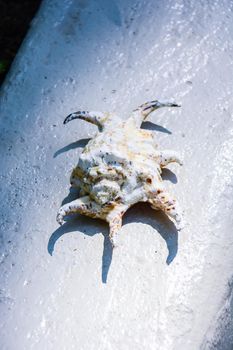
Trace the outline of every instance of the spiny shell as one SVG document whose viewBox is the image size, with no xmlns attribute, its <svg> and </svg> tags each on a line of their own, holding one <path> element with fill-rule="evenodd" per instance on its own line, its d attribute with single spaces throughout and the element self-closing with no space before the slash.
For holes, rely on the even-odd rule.
<svg viewBox="0 0 233 350">
<path fill-rule="evenodd" d="M 175 103 L 152 101 L 144 104 L 134 111 L 129 119 L 124 121 L 108 113 L 94 112 L 74 112 L 65 119 L 65 123 L 76 118 L 88 121 L 98 126 L 99 131 L 96 135 L 85 147 L 79 159 L 78 165 L 74 169 L 71 176 L 71 185 L 80 188 L 81 198 L 67 204 L 60 208 L 57 219 L 61 224 L 65 215 L 75 212 L 103 219 L 109 222 L 110 228 L 110 236 L 113 246 L 115 246 L 115 236 L 121 226 L 121 217 L 129 207 L 138 202 L 148 201 L 154 209 L 161 209 L 170 217 L 176 221 L 178 229 L 182 224 L 182 216 L 177 202 L 166 192 L 161 179 L 161 168 L 171 162 L 181 163 L 178 153 L 171 151 L 159 151 L 152 132 L 140 129 L 141 124 L 151 112 L 160 107 L 166 106 L 171 107 L 179 107 Z"/>
</svg>

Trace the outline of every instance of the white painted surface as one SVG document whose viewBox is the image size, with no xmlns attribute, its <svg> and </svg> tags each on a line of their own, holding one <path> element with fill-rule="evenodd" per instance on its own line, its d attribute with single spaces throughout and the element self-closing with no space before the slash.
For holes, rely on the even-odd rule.
<svg viewBox="0 0 233 350">
<path fill-rule="evenodd" d="M 45 1 L 19 54 L 1 94 L 1 239 L 0 348 L 5 350 L 24 349 L 155 349 L 161 350 L 232 349 L 232 299 L 233 233 L 232 201 L 233 195 L 233 131 L 232 120 L 233 96 L 233 42 L 232 1 L 133 1 L 81 0 L 57 1 Z M 129 112 L 143 102 L 156 98 L 167 99 L 172 98 L 183 105 L 179 110 L 160 110 L 149 119 L 172 133 L 146 122 L 145 127 L 156 129 L 159 145 L 184 152 L 184 168 L 170 167 L 177 177 L 168 171 L 164 172 L 168 187 L 177 197 L 185 209 L 186 229 L 178 234 L 166 218 L 143 204 L 131 209 L 125 217 L 125 224 L 119 237 L 120 247 L 112 254 L 107 235 L 107 226 L 102 222 L 80 217 L 59 229 L 55 219 L 57 210 L 69 191 L 69 175 L 78 158 L 84 141 L 78 141 L 92 136 L 96 128 L 80 120 L 64 127 L 61 123 L 67 114 L 80 108 L 85 109 L 118 111 L 125 119 Z"/>
</svg>

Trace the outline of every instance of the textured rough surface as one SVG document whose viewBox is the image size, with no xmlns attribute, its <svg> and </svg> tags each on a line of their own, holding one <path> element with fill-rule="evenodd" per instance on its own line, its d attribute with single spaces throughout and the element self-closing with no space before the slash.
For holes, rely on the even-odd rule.
<svg viewBox="0 0 233 350">
<path fill-rule="evenodd" d="M 84 148 L 76 166 L 72 172 L 70 181 L 71 187 L 80 191 L 76 199 L 63 205 L 59 210 L 57 216 L 58 223 L 62 225 L 65 221 L 65 217 L 71 214 L 83 214 L 90 217 L 102 219 L 108 222 L 110 229 L 109 235 L 113 248 L 117 245 L 117 235 L 121 229 L 123 216 L 130 207 L 139 202 L 149 202 L 154 210 L 161 210 L 170 218 L 175 221 L 177 229 L 183 228 L 182 212 L 176 200 L 165 188 L 161 177 L 162 169 L 171 163 L 175 162 L 182 165 L 181 157 L 175 152 L 171 150 L 160 150 L 151 131 L 141 129 L 142 124 L 152 112 L 163 107 L 180 107 L 175 103 L 154 100 L 143 104 L 133 111 L 128 119 L 124 121 L 119 117 L 108 112 L 93 112 L 77 111 L 65 118 L 64 124 L 75 119 L 81 119 L 96 125 L 100 129 Z"/>
<path fill-rule="evenodd" d="M 45 1 L 19 54 L 1 94 L 1 188 L 1 225 L 0 348 L 5 350 L 24 349 L 150 349 L 157 350 L 232 349 L 232 295 L 233 237 L 232 233 L 233 163 L 233 131 L 232 120 L 233 96 L 233 42 L 232 1 L 124 1 L 97 1 Z M 154 132 L 162 149 L 169 148 L 183 152 L 185 165 L 181 168 L 172 166 L 161 174 L 170 192 L 176 196 L 184 209 L 187 226 L 181 233 L 160 213 L 155 212 L 145 204 L 139 204 L 129 210 L 125 217 L 119 238 L 119 249 L 112 251 L 108 238 L 108 228 L 105 223 L 81 216 L 58 228 L 55 217 L 62 198 L 66 197 L 63 204 L 76 197 L 76 192 L 68 194 L 70 173 L 88 139 L 94 136 L 96 127 L 79 120 L 79 125 L 64 132 L 63 119 L 67 112 L 79 108 L 118 112 L 125 119 L 134 107 L 153 98 L 172 99 L 182 104 L 182 108 L 173 110 L 161 109 L 143 124 L 143 128 Z"/>
</svg>

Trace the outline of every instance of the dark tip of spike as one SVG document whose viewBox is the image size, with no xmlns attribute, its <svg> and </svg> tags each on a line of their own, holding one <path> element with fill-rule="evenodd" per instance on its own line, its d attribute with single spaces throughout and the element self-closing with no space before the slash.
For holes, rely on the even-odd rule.
<svg viewBox="0 0 233 350">
<path fill-rule="evenodd" d="M 69 114 L 65 119 L 63 122 L 63 124 L 66 124 L 70 121 L 72 114 Z"/>
<path fill-rule="evenodd" d="M 143 109 L 144 111 L 153 107 L 155 105 L 151 105 L 147 107 L 144 107 Z"/>
</svg>

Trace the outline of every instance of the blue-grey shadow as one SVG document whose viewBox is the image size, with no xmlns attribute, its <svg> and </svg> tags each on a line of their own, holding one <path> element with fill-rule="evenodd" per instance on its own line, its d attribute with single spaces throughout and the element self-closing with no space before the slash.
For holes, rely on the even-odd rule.
<svg viewBox="0 0 233 350">
<path fill-rule="evenodd" d="M 144 129 L 153 131 L 157 131 L 168 134 L 172 134 L 172 132 L 166 128 L 162 126 L 155 124 L 154 123 L 149 121 L 145 121 L 144 123 L 143 121 L 141 128 Z"/>
<path fill-rule="evenodd" d="M 108 235 L 108 229 L 107 224 L 100 220 L 93 220 L 87 217 L 79 215 L 75 215 L 70 217 L 64 224 L 56 229 L 51 235 L 48 242 L 47 248 L 48 252 L 51 256 L 53 255 L 56 243 L 62 236 L 71 232 L 75 232 L 79 231 L 84 235 L 90 236 L 94 236 L 96 234 L 102 233 L 104 237 L 103 251 L 102 260 L 102 282 L 107 284 L 107 279 L 112 259 L 113 251 Z"/>
<path fill-rule="evenodd" d="M 138 203 L 128 210 L 125 215 L 123 220 L 123 224 L 126 224 L 135 222 L 147 224 L 153 227 L 162 237 L 165 241 L 167 246 L 168 251 L 168 255 L 165 262 L 169 265 L 174 259 L 176 257 L 178 250 L 178 232 L 173 222 L 161 211 L 156 211 L 151 208 L 148 203 Z"/>
<path fill-rule="evenodd" d="M 90 138 L 83 138 L 85 139 L 81 139 L 75 142 L 68 144 L 70 145 L 64 146 L 64 147 L 60 149 L 55 152 L 53 158 L 55 158 L 59 155 L 73 149 L 80 148 L 81 148 L 85 147 L 90 140 Z"/>
<path fill-rule="evenodd" d="M 79 194 L 80 190 L 79 192 L 79 189 L 72 187 L 70 187 L 68 195 L 63 199 L 62 204 L 63 205 L 64 205 L 73 201 L 74 200 L 75 200 L 80 197 Z"/>
<path fill-rule="evenodd" d="M 112 259 L 113 251 L 113 250 L 109 237 L 109 233 L 107 229 L 103 234 L 104 236 L 104 243 L 102 259 L 102 283 L 105 283 L 106 285 L 107 281 L 108 274 L 110 267 Z"/>
<path fill-rule="evenodd" d="M 171 170 L 167 168 L 164 168 L 163 167 L 162 172 L 161 176 L 163 180 L 167 180 L 171 181 L 174 184 L 178 183 L 177 182 L 177 178 L 176 174 L 171 171 Z"/>
</svg>

